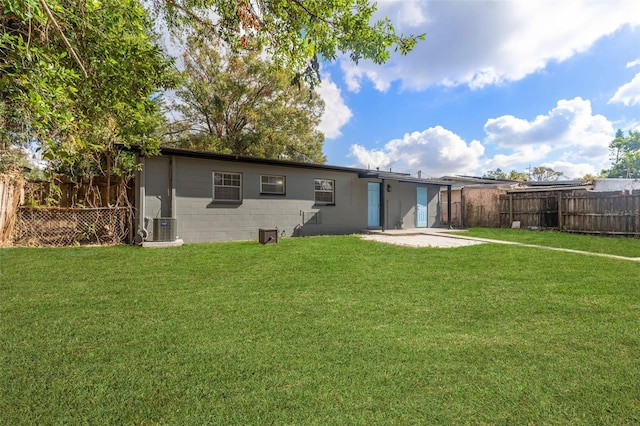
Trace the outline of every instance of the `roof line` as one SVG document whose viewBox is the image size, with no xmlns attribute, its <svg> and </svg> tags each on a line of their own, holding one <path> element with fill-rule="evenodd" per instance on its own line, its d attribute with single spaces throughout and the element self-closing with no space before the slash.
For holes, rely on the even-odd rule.
<svg viewBox="0 0 640 426">
<path fill-rule="evenodd" d="M 435 181 L 431 179 L 416 178 L 408 173 L 391 172 L 342 166 L 338 166 L 314 163 L 308 163 L 286 160 L 272 159 L 243 156 L 231 154 L 225 154 L 168 147 L 161 147 L 160 150 L 161 155 L 172 155 L 193 158 L 209 159 L 223 161 L 232 161 L 253 164 L 259 164 L 298 168 L 302 168 L 335 171 L 358 174 L 359 178 L 371 178 L 393 180 L 401 182 L 414 183 L 428 185 L 451 186 L 451 182 L 443 181 Z M 141 153 L 141 146 L 133 145 L 127 149 Z"/>
<path fill-rule="evenodd" d="M 274 165 L 299 168 L 308 168 L 347 172 L 352 173 L 359 173 L 367 170 L 343 166 L 337 166 L 315 163 L 309 163 L 294 161 L 244 156 L 232 154 L 227 154 L 168 147 L 160 147 L 160 155 L 172 155 L 193 158 L 209 159 L 223 161 L 234 161 L 255 164 Z M 129 148 L 142 154 L 139 146 L 134 145 Z"/>
</svg>

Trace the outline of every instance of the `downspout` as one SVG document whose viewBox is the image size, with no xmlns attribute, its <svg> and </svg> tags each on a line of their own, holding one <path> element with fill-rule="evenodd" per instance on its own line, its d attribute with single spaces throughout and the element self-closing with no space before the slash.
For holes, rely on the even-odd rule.
<svg viewBox="0 0 640 426">
<path fill-rule="evenodd" d="M 451 185 L 447 185 L 447 205 L 448 229 L 452 229 L 452 216 L 451 218 L 452 210 L 452 199 L 451 201 L 452 194 Z"/>
<path fill-rule="evenodd" d="M 175 156 L 171 156 L 170 161 L 170 206 L 169 217 L 176 218 L 176 184 L 177 176 L 176 169 L 177 165 Z"/>
<path fill-rule="evenodd" d="M 386 204 L 385 195 L 385 179 L 382 179 L 382 181 L 380 187 L 380 208 L 382 231 L 383 233 L 385 230 L 386 226 L 385 204 Z"/>
<path fill-rule="evenodd" d="M 141 165 L 141 169 L 137 173 L 138 179 L 136 179 L 136 192 L 137 196 L 135 201 L 135 205 L 137 212 L 137 224 L 136 235 L 141 235 L 143 239 L 146 238 L 147 232 L 145 228 L 146 189 L 146 183 L 145 179 L 146 173 L 146 157 L 142 156 L 142 158 L 139 153 L 136 154 L 137 162 Z"/>
<path fill-rule="evenodd" d="M 463 185 L 460 189 L 460 220 L 461 228 L 465 230 L 465 219 L 464 221 L 465 215 L 465 202 L 464 191 L 464 187 Z"/>
</svg>

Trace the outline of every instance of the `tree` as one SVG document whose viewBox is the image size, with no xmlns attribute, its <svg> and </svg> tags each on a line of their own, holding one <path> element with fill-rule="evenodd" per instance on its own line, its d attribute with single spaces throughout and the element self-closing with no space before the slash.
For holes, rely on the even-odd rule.
<svg viewBox="0 0 640 426">
<path fill-rule="evenodd" d="M 392 50 L 405 54 L 412 50 L 419 39 L 424 39 L 424 35 L 398 35 L 388 17 L 371 22 L 377 6 L 366 0 L 341 0 L 337 1 L 315 0 L 152 0 L 156 12 L 164 18 L 170 28 L 177 30 L 184 28 L 196 28 L 200 31 L 205 30 L 234 49 L 257 44 L 259 49 L 266 49 L 276 62 L 295 70 L 302 70 L 310 59 L 321 57 L 327 60 L 335 60 L 339 53 L 346 53 L 355 63 L 362 59 L 369 59 L 378 64 L 386 62 Z"/>
<path fill-rule="evenodd" d="M 506 174 L 506 173 L 499 168 L 496 169 L 487 171 L 482 177 L 484 178 L 500 180 L 505 180 L 507 175 Z"/>
<path fill-rule="evenodd" d="M 13 146 L 35 143 L 62 169 L 80 167 L 84 160 L 93 157 L 90 165 L 109 175 L 117 144 L 139 143 L 151 153 L 160 145 L 156 132 L 162 118 L 156 93 L 174 84 L 169 71 L 171 64 L 157 45 L 152 23 L 141 0 L 0 0 L 2 4 L 0 46 L 0 106 L 9 113 L 0 118 L 0 134 Z M 340 52 L 348 54 L 352 60 L 369 59 L 376 63 L 385 62 L 393 49 L 405 55 L 424 36 L 398 35 L 388 18 L 372 22 L 375 7 L 366 0 L 189 0 L 152 0 L 148 2 L 171 29 L 214 39 L 234 51 L 251 46 L 272 56 L 276 64 L 313 84 L 317 78 L 318 59 L 334 60 Z"/>
<path fill-rule="evenodd" d="M 178 100 L 175 105 L 176 110 L 184 117 L 184 121 L 172 124 L 172 128 L 181 132 L 170 144 L 194 149 L 268 158 L 285 158 L 298 161 L 325 162 L 322 152 L 323 134 L 316 129 L 325 106 L 321 99 L 292 85 L 289 74 L 275 68 L 271 62 L 262 58 L 254 51 L 242 53 L 229 52 L 225 55 L 218 52 L 220 48 L 191 36 L 184 57 L 184 84 L 176 92 Z"/>
<path fill-rule="evenodd" d="M 542 166 L 537 166 L 539 167 L 534 167 L 531 173 L 531 179 L 535 181 L 557 181 L 559 177 L 563 176 L 565 174 L 562 172 L 556 171 L 551 168 Z"/>
<path fill-rule="evenodd" d="M 159 147 L 158 126 L 163 119 L 155 94 L 161 87 L 171 87 L 173 83 L 171 62 L 156 44 L 149 13 L 135 0 L 112 0 L 77 2 L 69 0 L 3 0 L 3 14 L 0 19 L 4 32 L 0 42 L 1 57 L 0 102 L 11 113 L 1 118 L 2 136 L 14 146 L 35 142 L 55 170 L 80 175 L 100 174 L 109 177 L 121 155 L 116 145 L 136 143 L 151 151 Z"/>
<path fill-rule="evenodd" d="M 526 181 L 528 180 L 526 174 L 522 172 L 518 172 L 515 170 L 511 170 L 508 176 L 509 181 L 510 180 L 519 181 Z"/>
<path fill-rule="evenodd" d="M 578 180 L 585 181 L 591 181 L 601 179 L 606 176 L 605 175 L 601 173 L 602 174 L 596 174 L 588 173 L 586 174 L 578 179 Z"/>
<path fill-rule="evenodd" d="M 614 178 L 640 178 L 640 131 L 629 131 L 626 137 L 620 128 L 616 133 L 615 137 L 611 142 L 609 146 L 611 154 L 612 166 L 606 173 L 607 177 Z"/>
<path fill-rule="evenodd" d="M 501 180 L 526 181 L 527 179 L 525 174 L 512 169 L 508 174 L 499 168 L 488 171 L 482 177 L 485 178 Z"/>
</svg>

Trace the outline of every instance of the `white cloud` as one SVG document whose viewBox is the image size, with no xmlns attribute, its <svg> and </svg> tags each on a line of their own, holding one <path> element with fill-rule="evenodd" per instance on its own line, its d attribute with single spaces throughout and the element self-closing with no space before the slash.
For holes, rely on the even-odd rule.
<svg viewBox="0 0 640 426">
<path fill-rule="evenodd" d="M 569 177 L 580 177 L 587 173 L 599 173 L 602 169 L 610 167 L 608 146 L 615 133 L 613 124 L 602 115 L 593 114 L 590 101 L 578 97 L 571 100 L 560 100 L 555 107 L 545 115 L 540 115 L 531 121 L 508 115 L 487 120 L 484 129 L 487 135 L 484 141 L 486 146 L 493 145 L 502 152 L 486 160 L 484 164 L 490 170 L 497 168 L 522 170 L 531 165 L 535 166 L 546 165 L 564 173 Z"/>
<path fill-rule="evenodd" d="M 545 166 L 564 173 L 567 178 L 579 178 L 589 173 L 596 174 L 610 166 L 608 146 L 615 133 L 613 124 L 602 115 L 593 114 L 590 101 L 579 98 L 568 100 L 559 100 L 556 106 L 547 113 L 530 120 L 507 115 L 487 120 L 484 128 L 486 136 L 482 142 L 475 140 L 468 143 L 455 133 L 440 126 L 432 127 L 423 131 L 405 134 L 403 138 L 388 141 L 382 149 L 369 149 L 360 145 L 352 145 L 350 155 L 357 160 L 355 167 L 389 169 L 414 173 L 421 169 L 424 175 L 435 177 L 454 174 L 480 174 L 498 168 L 507 171 L 513 170 L 524 172 L 528 167 Z"/>
<path fill-rule="evenodd" d="M 593 115 L 590 101 L 577 97 L 571 100 L 559 100 L 556 106 L 545 115 L 539 115 L 532 121 L 518 118 L 508 115 L 487 120 L 484 129 L 487 135 L 486 141 L 501 146 L 537 145 L 541 143 L 550 143 L 556 146 L 567 146 L 578 144 L 585 146 L 597 146 L 602 144 L 603 136 L 611 134 L 613 130 L 612 124 L 602 115 Z"/>
<path fill-rule="evenodd" d="M 326 139 L 334 139 L 341 136 L 341 128 L 350 121 L 353 114 L 349 107 L 345 103 L 340 90 L 335 83 L 331 80 L 331 76 L 327 73 L 323 73 L 321 85 L 316 88 L 316 91 L 325 103 L 325 109 L 318 127 L 318 129 L 324 133 Z"/>
<path fill-rule="evenodd" d="M 630 82 L 625 84 L 618 88 L 618 89 L 614 95 L 609 101 L 609 103 L 621 103 L 627 106 L 640 105 L 640 73 L 638 73 Z"/>
<path fill-rule="evenodd" d="M 542 164 L 542 166 L 551 168 L 554 170 L 563 172 L 563 177 L 569 179 L 578 179 L 583 177 L 588 174 L 596 176 L 599 175 L 602 169 L 596 169 L 592 164 L 584 163 L 575 163 L 564 161 L 553 161 L 548 163 Z"/>
<path fill-rule="evenodd" d="M 484 152 L 484 146 L 478 141 L 466 142 L 456 134 L 440 126 L 436 126 L 422 131 L 404 135 L 402 139 L 391 140 L 381 149 L 375 149 L 369 150 L 360 145 L 351 145 L 351 156 L 357 160 L 356 167 L 371 168 L 379 167 L 385 170 L 409 171 L 415 174 L 419 169 L 427 176 L 437 177 L 446 174 L 467 174 L 476 173 L 479 169 L 480 163 L 479 159 Z"/>
<path fill-rule="evenodd" d="M 468 1 L 384 0 L 378 3 L 379 17 L 389 16 L 399 32 L 417 34 L 426 32 L 428 38 L 406 57 L 395 55 L 386 66 L 377 66 L 365 60 L 356 65 L 347 60 L 341 62 L 349 90 L 357 91 L 365 79 L 371 80 L 379 91 L 387 90 L 393 81 L 401 79 L 403 88 L 422 89 L 434 85 L 468 85 L 473 88 L 509 81 L 515 81 L 542 69 L 551 61 L 562 61 L 579 52 L 585 51 L 597 40 L 614 32 L 625 25 L 640 25 L 640 3 L 634 0 L 593 1 L 589 0 L 545 1 L 510 0 Z"/>
<path fill-rule="evenodd" d="M 418 27 L 429 22 L 424 5 L 425 1 L 391 1 L 383 0 L 377 2 L 378 11 L 377 15 L 382 16 L 383 15 L 389 17 L 394 24 L 399 23 L 403 26 L 410 27 Z"/>
<path fill-rule="evenodd" d="M 638 60 L 631 61 L 626 64 L 626 68 L 631 68 L 640 65 L 640 59 L 636 59 Z"/>
</svg>

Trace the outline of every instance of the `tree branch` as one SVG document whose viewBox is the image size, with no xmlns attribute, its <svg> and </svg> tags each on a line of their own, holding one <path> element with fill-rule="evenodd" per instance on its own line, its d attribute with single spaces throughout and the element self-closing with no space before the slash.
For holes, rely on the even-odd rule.
<svg viewBox="0 0 640 426">
<path fill-rule="evenodd" d="M 180 11 L 186 15 L 190 18 L 205 26 L 205 27 L 214 28 L 214 25 L 210 22 L 197 16 L 191 11 L 183 7 L 174 1 L 172 0 L 165 0 L 167 5 L 176 9 Z"/>
<path fill-rule="evenodd" d="M 69 41 L 64 34 L 57 21 L 53 15 L 47 4 L 45 0 L 39 0 L 42 7 L 45 13 L 51 22 L 62 39 L 67 49 L 81 69 L 85 77 L 88 78 L 88 74 L 82 62 L 75 51 L 73 47 Z"/>
<path fill-rule="evenodd" d="M 297 5 L 301 8 L 310 16 L 314 19 L 318 20 L 325 23 L 329 25 L 333 28 L 335 24 L 331 21 L 325 18 L 323 18 L 311 12 L 301 1 L 297 0 L 293 0 L 293 3 Z"/>
</svg>

